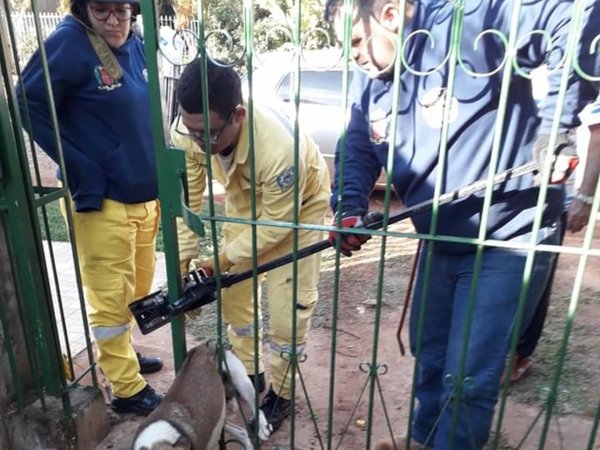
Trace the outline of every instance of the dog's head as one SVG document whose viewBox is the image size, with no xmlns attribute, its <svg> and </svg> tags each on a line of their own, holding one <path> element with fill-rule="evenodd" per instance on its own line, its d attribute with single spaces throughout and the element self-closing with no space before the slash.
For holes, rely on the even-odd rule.
<svg viewBox="0 0 600 450">
<path fill-rule="evenodd" d="M 154 443 L 151 447 L 143 447 L 139 450 L 192 450 L 191 442 L 187 438 L 183 437 L 174 444 L 167 441 L 162 441 Z"/>
<path fill-rule="evenodd" d="M 133 450 L 193 450 L 193 446 L 192 441 L 184 430 L 170 422 L 166 420 L 160 420 L 150 424 L 138 433 L 133 444 Z"/>
</svg>

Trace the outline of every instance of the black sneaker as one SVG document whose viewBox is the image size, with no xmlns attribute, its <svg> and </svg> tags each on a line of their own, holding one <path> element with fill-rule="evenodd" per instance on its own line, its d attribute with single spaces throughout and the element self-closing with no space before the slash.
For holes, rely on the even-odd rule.
<svg viewBox="0 0 600 450">
<path fill-rule="evenodd" d="M 261 395 L 266 389 L 266 385 L 265 376 L 263 372 L 262 372 L 258 374 L 258 391 Z M 256 375 L 248 375 L 251 381 L 253 386 L 256 386 L 255 381 L 255 379 Z"/>
<path fill-rule="evenodd" d="M 263 399 L 260 408 L 264 413 L 268 423 L 272 426 L 272 433 L 278 430 L 284 421 L 291 413 L 291 401 L 278 396 L 270 386 L 269 390 Z"/>
<path fill-rule="evenodd" d="M 147 357 L 136 351 L 137 358 L 140 366 L 139 374 L 148 374 L 157 372 L 161 370 L 163 366 L 162 360 L 157 357 Z"/>
<path fill-rule="evenodd" d="M 132 413 L 145 416 L 154 410 L 160 403 L 164 396 L 158 394 L 147 384 L 141 391 L 131 397 L 125 398 L 114 397 L 111 401 L 110 407 L 117 413 Z"/>
</svg>

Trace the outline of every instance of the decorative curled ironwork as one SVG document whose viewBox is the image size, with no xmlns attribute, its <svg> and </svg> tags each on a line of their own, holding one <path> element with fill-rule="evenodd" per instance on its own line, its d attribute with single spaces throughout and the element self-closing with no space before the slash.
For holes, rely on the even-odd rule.
<svg viewBox="0 0 600 450">
<path fill-rule="evenodd" d="M 455 377 L 451 374 L 449 373 L 445 375 L 443 381 L 444 386 L 448 388 L 453 389 L 456 387 Z"/>
<path fill-rule="evenodd" d="M 322 27 L 313 27 L 303 31 L 299 42 L 295 45 L 293 29 L 287 25 L 276 25 L 268 28 L 263 38 L 263 46 L 269 47 L 270 42 L 282 42 L 279 46 L 266 51 L 258 48 L 256 40 L 253 44 L 253 59 L 258 66 L 265 62 L 267 54 L 273 52 L 289 52 L 289 62 L 293 63 L 299 51 L 303 67 L 313 70 L 329 71 L 339 65 L 343 60 L 343 50 L 332 43 L 330 32 Z M 513 47 L 509 47 L 508 37 L 498 29 L 486 29 L 475 35 L 471 50 L 476 51 L 482 47 L 482 39 L 497 37 L 504 51 L 501 59 L 495 67 L 483 72 L 474 71 L 462 57 L 461 47 L 457 49 L 457 63 L 466 74 L 478 78 L 490 77 L 497 74 L 504 68 L 505 64 L 510 63 L 518 76 L 531 80 L 530 69 L 521 67 L 517 55 L 517 49 L 524 43 L 529 41 L 534 37 L 539 36 L 547 42 L 546 48 L 548 52 L 552 50 L 552 36 L 547 30 L 539 29 L 529 31 L 520 35 Z M 246 43 L 235 38 L 232 32 L 220 27 L 205 33 L 206 57 L 219 65 L 232 67 L 240 65 L 247 54 Z M 198 43 L 199 36 L 193 28 L 178 30 L 165 45 L 158 46 L 166 61 L 174 66 L 184 66 L 200 55 Z M 403 40 L 395 40 L 387 37 L 393 46 L 400 49 L 396 54 L 400 56 L 402 69 L 415 76 L 426 76 L 442 71 L 449 61 L 451 55 L 450 48 L 441 61 L 433 68 L 422 70 L 412 67 L 408 53 L 411 44 L 421 36 L 427 41 L 429 49 L 436 49 L 437 42 L 431 31 L 424 29 L 411 31 Z M 332 50 L 332 58 L 325 64 L 317 64 L 306 56 L 308 51 L 318 49 Z M 573 70 L 584 79 L 597 81 L 600 77 L 585 73 L 575 54 L 573 64 Z M 591 41 L 587 52 L 590 56 L 600 50 L 600 34 Z M 548 68 L 549 73 L 564 69 L 566 55 L 562 54 L 559 62 Z M 394 61 L 390 64 L 371 76 L 389 72 L 393 67 Z M 366 72 L 355 60 L 355 70 Z M 373 36 L 366 41 L 367 46 Z M 318 46 L 315 42 L 322 42 Z M 167 52 L 166 47 L 172 50 Z"/>
<path fill-rule="evenodd" d="M 516 43 L 516 48 L 519 48 L 520 43 L 522 42 L 531 40 L 533 36 L 539 35 L 546 38 L 547 44 L 546 48 L 549 49 L 551 48 L 551 43 L 552 39 L 550 33 L 545 30 L 533 30 L 527 33 L 526 33 L 519 38 Z M 520 67 L 518 59 L 515 57 L 516 53 L 513 49 L 512 61 L 512 65 L 516 73 L 521 76 L 528 79 L 533 79 L 529 71 L 530 70 L 525 70 Z M 556 66 L 559 67 L 565 62 L 562 59 L 560 63 Z M 556 71 L 556 68 L 551 69 Z"/>
<path fill-rule="evenodd" d="M 425 35 L 430 42 L 430 48 L 433 49 L 435 48 L 435 39 L 430 31 L 421 29 L 422 30 L 416 30 L 410 33 L 403 42 L 401 48 L 401 52 L 400 52 L 402 60 L 401 59 L 402 66 L 406 71 L 414 75 L 419 76 L 424 76 L 432 74 L 441 70 L 441 69 L 448 61 L 450 57 L 449 51 L 442 61 L 434 68 L 430 70 L 425 71 L 421 71 L 414 69 L 410 67 L 406 57 L 405 52 L 406 48 L 411 40 L 416 38 L 417 36 L 421 34 Z"/>
<path fill-rule="evenodd" d="M 183 29 L 176 31 L 171 38 L 161 36 L 159 50 L 163 58 L 169 63 L 175 67 L 183 66 L 188 64 L 199 56 L 199 51 L 198 44 L 199 37 L 197 33 L 190 29 Z"/>
<path fill-rule="evenodd" d="M 596 82 L 600 81 L 600 74 L 595 76 L 587 73 L 581 68 L 578 58 L 574 58 L 573 64 L 573 68 L 574 72 L 578 74 L 582 78 L 589 81 L 596 81 Z M 600 33 L 595 36 L 595 38 L 591 42 L 588 51 L 590 55 L 600 52 Z"/>
<path fill-rule="evenodd" d="M 211 40 L 213 39 L 217 40 L 218 35 L 224 38 L 217 41 L 221 47 L 222 52 L 228 54 L 235 54 L 236 44 L 235 39 L 229 31 L 221 29 L 217 29 L 207 32 L 205 40 L 206 44 L 206 57 L 216 64 L 222 67 L 234 67 L 241 61 L 242 61 L 245 55 L 245 50 L 238 57 L 233 60 L 229 60 L 225 59 L 221 56 L 213 55 L 210 49 L 212 47 L 217 47 L 217 45 L 210 45 Z"/>
<path fill-rule="evenodd" d="M 364 373 L 370 374 L 371 376 L 382 375 L 386 374 L 388 371 L 388 366 L 384 363 L 378 364 L 374 366 L 368 362 L 363 362 L 359 364 L 359 370 Z"/>
<path fill-rule="evenodd" d="M 498 30 L 492 29 L 488 29 L 483 31 L 476 36 L 472 47 L 474 51 L 477 51 L 481 40 L 488 35 L 497 36 L 504 47 L 504 55 L 501 61 L 496 68 L 487 72 L 477 72 L 470 69 L 465 63 L 461 56 L 461 46 L 458 47 L 457 52 L 458 64 L 466 73 L 473 77 L 481 78 L 491 76 L 501 71 L 509 57 L 513 57 L 514 53 L 509 55 L 508 46 L 508 40 L 505 35 Z"/>
<path fill-rule="evenodd" d="M 280 352 L 280 357 L 284 360 L 288 362 L 292 362 L 293 360 L 298 363 L 304 363 L 307 359 L 307 355 L 303 353 L 295 353 L 295 358 L 290 351 L 285 350 Z"/>
<path fill-rule="evenodd" d="M 269 48 L 269 42 L 278 41 L 283 42 L 278 47 L 264 51 L 258 48 L 254 42 L 252 50 L 253 59 L 257 67 L 266 61 L 266 54 L 274 52 L 289 53 L 289 62 L 292 63 L 299 52 L 302 60 L 303 67 L 319 71 L 331 70 L 339 64 L 343 56 L 342 49 L 332 45 L 330 33 L 325 28 L 319 27 L 310 28 L 303 33 L 298 44 L 294 44 L 293 32 L 291 27 L 284 25 L 276 25 L 268 29 L 265 34 L 263 40 Z M 234 67 L 240 65 L 248 52 L 246 44 L 235 37 L 231 31 L 221 28 L 211 30 L 205 33 L 205 51 L 206 57 L 216 64 L 225 67 Z M 201 55 L 198 43 L 200 37 L 196 30 L 192 28 L 182 29 L 167 37 L 161 36 L 159 49 L 161 54 L 168 63 L 176 67 L 184 66 Z M 307 52 L 317 49 L 317 47 L 332 50 L 331 57 L 323 64 L 316 64 L 307 56 Z M 314 41 L 324 42 L 325 46 L 317 46 Z M 311 36 L 319 36 L 319 39 Z"/>
<path fill-rule="evenodd" d="M 287 38 L 280 47 L 279 50 L 285 51 L 286 50 L 293 46 L 293 31 L 288 26 L 282 25 L 278 25 L 280 26 L 275 26 L 270 28 L 267 32 L 265 36 L 265 41 L 268 47 L 269 41 L 278 33 L 284 36 L 284 38 Z"/>
</svg>

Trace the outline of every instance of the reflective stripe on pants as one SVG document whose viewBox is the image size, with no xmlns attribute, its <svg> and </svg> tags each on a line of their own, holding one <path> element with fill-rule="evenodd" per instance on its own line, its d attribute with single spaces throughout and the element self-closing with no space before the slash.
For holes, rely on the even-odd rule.
<svg viewBox="0 0 600 450">
<path fill-rule="evenodd" d="M 318 298 L 318 286 L 321 255 L 316 254 L 297 261 L 297 296 L 294 304 L 292 264 L 268 272 L 266 276 L 266 284 L 270 322 L 270 340 L 272 348 L 292 348 L 292 312 L 295 307 L 297 316 L 296 343 L 300 350 L 305 344 L 310 327 L 310 319 Z M 253 280 L 248 280 L 222 290 L 222 308 L 224 319 L 229 324 L 228 337 L 236 353 L 250 374 L 258 373 L 264 371 L 262 356 L 262 331 L 259 323 L 258 328 L 258 367 L 254 367 L 254 343 Z M 280 396 L 289 399 L 291 395 L 291 370 L 288 356 L 271 350 L 270 359 L 271 381 L 274 389 Z M 316 201 L 309 205 L 304 205 L 302 212 L 302 223 L 324 224 L 324 216 L 329 196 L 328 190 L 323 189 L 322 201 Z M 269 261 L 292 252 L 292 232 L 287 238 L 261 257 L 258 264 Z M 298 237 L 298 249 L 320 241 L 323 237 L 321 231 L 299 230 Z M 240 273 L 251 268 L 250 264 L 235 265 L 230 269 L 230 273 Z M 262 298 L 259 285 L 258 299 Z M 261 316 L 259 299 L 259 321 Z M 231 230 L 235 234 L 235 226 Z"/>
</svg>

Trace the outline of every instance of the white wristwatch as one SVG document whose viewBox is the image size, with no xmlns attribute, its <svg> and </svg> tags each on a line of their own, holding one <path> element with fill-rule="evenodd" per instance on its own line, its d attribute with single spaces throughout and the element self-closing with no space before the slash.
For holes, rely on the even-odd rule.
<svg viewBox="0 0 600 450">
<path fill-rule="evenodd" d="M 583 194 L 580 192 L 576 192 L 574 196 L 574 198 L 586 204 L 591 206 L 593 204 L 594 196 L 590 196 Z"/>
</svg>

